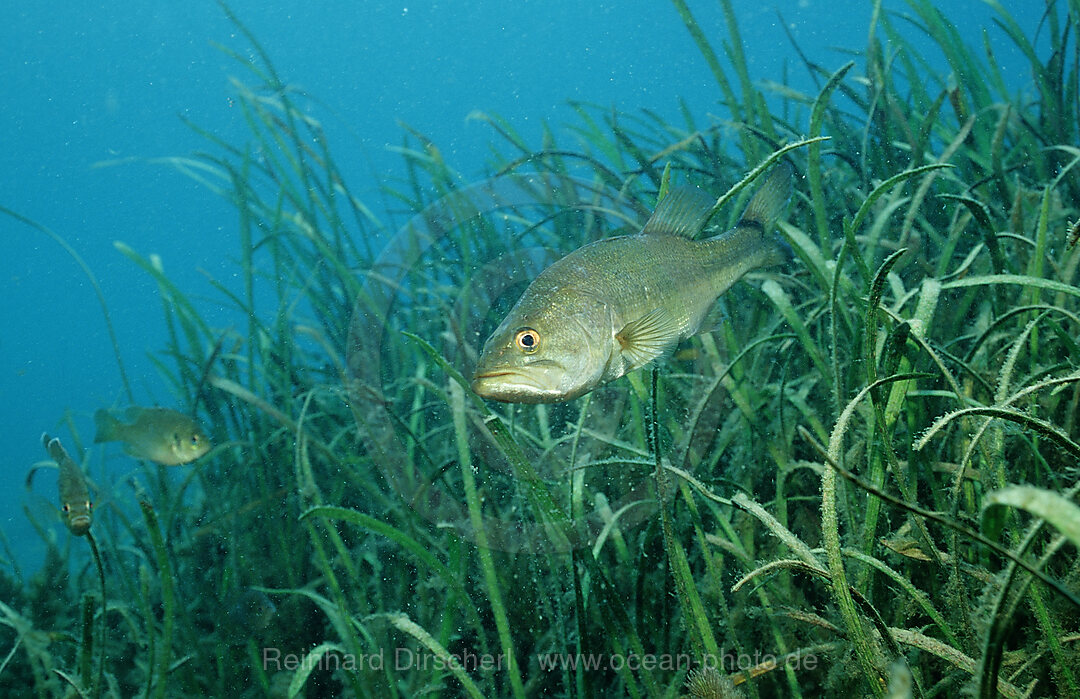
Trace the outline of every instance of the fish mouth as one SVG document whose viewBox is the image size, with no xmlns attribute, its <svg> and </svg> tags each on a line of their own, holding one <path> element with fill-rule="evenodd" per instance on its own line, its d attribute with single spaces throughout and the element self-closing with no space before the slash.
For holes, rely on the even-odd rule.
<svg viewBox="0 0 1080 699">
<path fill-rule="evenodd" d="M 69 518 L 68 523 L 68 527 L 71 532 L 76 535 L 83 535 L 90 529 L 92 522 L 90 515 L 78 515 Z"/>
<path fill-rule="evenodd" d="M 532 373 L 509 369 L 494 369 L 475 373 L 471 385 L 472 390 L 482 398 L 504 402 L 519 403 L 548 403 L 563 400 L 562 394 L 556 386 L 548 384 Z"/>
<path fill-rule="evenodd" d="M 484 379 L 515 375 L 522 376 L 518 373 L 510 370 L 493 370 L 491 371 L 474 373 L 473 381 L 475 382 Z"/>
</svg>

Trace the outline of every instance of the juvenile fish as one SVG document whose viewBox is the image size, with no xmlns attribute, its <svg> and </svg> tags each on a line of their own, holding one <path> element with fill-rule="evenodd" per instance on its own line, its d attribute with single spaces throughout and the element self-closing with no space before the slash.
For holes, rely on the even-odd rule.
<svg viewBox="0 0 1080 699">
<path fill-rule="evenodd" d="M 235 593 L 229 597 L 224 610 L 217 618 L 218 628 L 227 639 L 245 641 L 257 633 L 267 628 L 273 620 L 277 610 L 276 606 L 266 594 L 260 591 L 249 588 L 241 592 Z"/>
<path fill-rule="evenodd" d="M 56 461 L 59 471 L 59 495 L 66 526 L 73 535 L 82 536 L 87 534 L 92 524 L 92 507 L 85 479 L 81 469 L 69 455 L 58 439 L 43 433 L 42 442 L 50 458 Z"/>
<path fill-rule="evenodd" d="M 786 261 L 787 253 L 782 243 L 768 232 L 790 198 L 792 170 L 786 162 L 777 167 L 757 192 L 734 228 L 709 240 L 693 240 L 706 224 L 715 200 L 696 188 L 678 188 L 662 200 L 640 233 L 604 239 L 579 248 L 546 268 L 532 283 L 484 345 L 472 382 L 472 389 L 483 398 L 516 403 L 567 402 L 656 359 L 680 341 L 697 333 L 716 299 L 749 270 Z"/>
<path fill-rule="evenodd" d="M 123 411 L 120 418 L 105 409 L 98 410 L 94 416 L 97 431 L 94 442 L 99 443 L 113 441 L 123 442 L 125 452 L 134 458 L 151 461 L 164 465 L 179 465 L 194 461 L 208 452 L 211 446 L 210 442 L 199 426 L 191 417 L 170 409 L 154 407 L 150 408 L 132 406 Z"/>
</svg>

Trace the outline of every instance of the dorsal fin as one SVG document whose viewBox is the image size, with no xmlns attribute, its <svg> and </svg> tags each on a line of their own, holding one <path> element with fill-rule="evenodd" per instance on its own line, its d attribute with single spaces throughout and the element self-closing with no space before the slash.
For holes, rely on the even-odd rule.
<svg viewBox="0 0 1080 699">
<path fill-rule="evenodd" d="M 696 237 L 701 231 L 710 215 L 715 199 L 699 188 L 690 186 L 681 186 L 671 190 L 659 204 L 642 230 L 643 234 L 675 235 L 690 238 Z"/>
</svg>

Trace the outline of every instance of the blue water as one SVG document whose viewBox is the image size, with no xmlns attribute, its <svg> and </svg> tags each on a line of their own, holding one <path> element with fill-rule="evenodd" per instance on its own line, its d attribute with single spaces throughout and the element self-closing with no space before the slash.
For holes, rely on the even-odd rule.
<svg viewBox="0 0 1080 699">
<path fill-rule="evenodd" d="M 112 246 L 121 239 L 141 254 L 158 254 L 170 277 L 213 319 L 230 322 L 206 274 L 230 286 L 236 268 L 236 215 L 224 201 L 154 158 L 189 155 L 207 145 L 180 120 L 181 115 L 237 144 L 246 138 L 239 110 L 233 106 L 229 76 L 247 77 L 215 44 L 246 54 L 251 48 L 215 3 L 114 0 L 106 3 L 3 3 L 0 12 L 3 87 L 0 112 L 0 204 L 55 230 L 82 255 L 101 283 L 139 403 L 169 405 L 173 401 L 149 360 L 166 341 L 159 298 L 151 280 Z M 570 144 L 568 99 L 633 111 L 645 107 L 678 123 L 678 97 L 683 97 L 704 124 L 710 114 L 721 115 L 714 81 L 672 6 L 659 0 L 466 2 L 237 1 L 233 8 L 264 45 L 285 80 L 316 98 L 311 113 L 323 123 L 351 189 L 378 211 L 380 182 L 403 174 L 399 159 L 387 147 L 402 144 L 401 121 L 430 136 L 451 165 L 468 178 L 483 176 L 494 133 L 468 115 L 477 110 L 503 115 L 527 139 L 536 144 L 545 120 Z M 93 410 L 122 401 L 122 385 L 96 297 L 79 268 L 53 239 L 0 215 L 0 289 L 4 322 L 0 337 L 0 402 L 3 406 L 5 447 L 0 463 L 0 527 L 11 542 L 24 569 L 36 566 L 44 547 L 22 513 L 25 473 L 44 456 L 38 437 L 44 429 L 71 440 L 61 421 L 69 411 L 85 442 L 90 440 Z M 813 91 L 777 19 L 778 10 L 805 52 L 829 71 L 850 58 L 835 48 L 864 49 L 871 5 L 867 0 L 748 2 L 735 1 L 753 79 L 779 81 L 787 64 L 791 83 Z M 1006 76 L 1021 91 L 1031 79 L 981 1 L 956 0 L 947 4 L 976 46 L 982 43 L 977 29 L 987 25 Z M 725 34 L 718 2 L 689 3 L 716 46 Z M 1025 30 L 1033 33 L 1041 12 L 1041 2 L 1007 2 Z M 45 473 L 34 485 L 36 494 L 55 499 L 55 476 Z M 111 446 L 110 460 L 125 459 Z"/>
</svg>

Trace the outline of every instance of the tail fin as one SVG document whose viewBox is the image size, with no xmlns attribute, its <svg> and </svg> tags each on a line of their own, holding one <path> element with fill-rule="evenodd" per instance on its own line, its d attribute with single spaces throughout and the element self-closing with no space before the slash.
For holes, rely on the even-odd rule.
<svg viewBox="0 0 1080 699">
<path fill-rule="evenodd" d="M 48 454 L 57 464 L 63 470 L 65 462 L 73 464 L 73 460 L 58 438 L 52 437 L 46 433 L 42 433 L 42 442 Z"/>
<path fill-rule="evenodd" d="M 769 232 L 785 209 L 792 193 L 792 185 L 793 167 L 786 160 L 779 163 L 754 195 L 736 225 L 736 229 L 746 228 L 755 229 L 764 237 L 766 244 L 773 248 L 765 264 L 770 265 L 783 263 L 791 259 L 792 254 L 788 245 L 777 236 L 768 236 Z"/>
<path fill-rule="evenodd" d="M 96 434 L 94 439 L 94 443 L 99 443 L 112 441 L 116 441 L 120 438 L 116 434 L 116 429 L 121 424 L 107 409 L 98 409 L 94 415 L 94 419 L 96 430 Z"/>
<path fill-rule="evenodd" d="M 782 161 L 773 171 L 752 198 L 737 224 L 737 227 L 755 227 L 765 232 L 772 226 L 783 211 L 791 196 L 793 167 L 786 161 Z"/>
<path fill-rule="evenodd" d="M 60 443 L 58 439 L 52 437 L 47 433 L 43 433 L 41 437 L 42 444 L 50 457 L 55 461 L 59 463 L 64 456 L 66 456 L 66 452 Z"/>
</svg>

